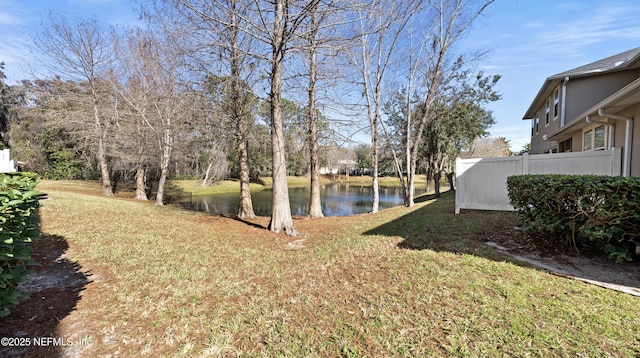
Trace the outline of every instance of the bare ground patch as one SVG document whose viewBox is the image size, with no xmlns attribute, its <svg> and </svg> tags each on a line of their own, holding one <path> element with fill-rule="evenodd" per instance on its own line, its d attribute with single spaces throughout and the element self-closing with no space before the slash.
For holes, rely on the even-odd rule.
<svg viewBox="0 0 640 358">
<path fill-rule="evenodd" d="M 512 227 L 481 235 L 475 238 L 496 249 L 511 256 L 515 259 L 535 266 L 555 274 L 639 296 L 640 296 L 640 265 L 637 261 L 633 262 L 616 262 L 602 253 L 597 247 L 583 244 L 579 248 L 579 253 L 561 249 L 543 237 L 539 236 L 528 235 L 518 228 Z"/>
</svg>

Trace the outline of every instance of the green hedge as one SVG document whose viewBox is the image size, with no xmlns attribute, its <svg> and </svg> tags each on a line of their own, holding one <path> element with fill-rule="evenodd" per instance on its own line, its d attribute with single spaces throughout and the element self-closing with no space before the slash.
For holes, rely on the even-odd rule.
<svg viewBox="0 0 640 358">
<path fill-rule="evenodd" d="M 632 259 L 636 247 L 640 241 L 640 177 L 620 177 L 585 175 L 521 175 L 509 177 L 507 181 L 509 198 L 519 217 L 520 223 L 528 233 L 541 234 L 547 236 L 550 240 L 559 239 L 559 244 L 573 246 L 577 251 L 577 241 L 582 240 L 589 240 L 597 243 L 608 253 L 619 261 Z"/>
<path fill-rule="evenodd" d="M 30 255 L 31 243 L 39 237 L 39 223 L 37 213 L 37 209 L 39 205 L 38 198 L 42 194 L 34 189 L 36 184 L 36 175 L 21 173 L 17 174 L 0 174 L 0 306 L 0 317 L 8 315 L 10 307 L 18 303 L 18 299 L 27 295 L 17 289 L 19 283 L 30 271 L 30 267 L 37 264 Z"/>
</svg>

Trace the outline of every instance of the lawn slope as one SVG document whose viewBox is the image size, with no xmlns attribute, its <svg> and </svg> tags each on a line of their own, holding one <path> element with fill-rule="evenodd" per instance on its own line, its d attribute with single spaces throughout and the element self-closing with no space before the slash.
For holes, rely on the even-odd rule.
<svg viewBox="0 0 640 358">
<path fill-rule="evenodd" d="M 354 357 L 411 356 L 640 356 L 640 301 L 635 297 L 551 275 L 512 261 L 469 238 L 515 222 L 509 213 L 469 212 L 454 216 L 451 192 L 438 199 L 424 196 L 414 209 L 394 208 L 372 215 L 294 220 L 299 236 L 294 238 L 267 232 L 268 217 L 244 221 L 125 200 L 99 197 L 99 186 L 76 182 L 42 182 L 37 188 L 49 194 L 41 209 L 42 231 L 68 241 L 67 259 L 72 260 L 93 279 L 84 288 L 73 312 L 60 320 L 58 337 L 87 337 L 92 344 L 68 348 L 83 356 L 343 356 Z"/>
</svg>

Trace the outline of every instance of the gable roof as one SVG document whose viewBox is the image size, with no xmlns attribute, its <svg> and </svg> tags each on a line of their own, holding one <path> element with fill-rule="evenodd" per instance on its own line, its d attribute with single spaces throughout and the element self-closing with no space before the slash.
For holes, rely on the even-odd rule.
<svg viewBox="0 0 640 358">
<path fill-rule="evenodd" d="M 570 78 L 594 76 L 601 74 L 625 70 L 636 67 L 640 64 L 640 47 L 638 47 L 585 65 L 563 72 L 551 76 L 547 78 L 522 119 L 532 119 L 535 115 L 535 111 L 559 84 L 563 82 L 566 77 Z"/>
<path fill-rule="evenodd" d="M 594 75 L 600 73 L 614 72 L 614 71 L 626 69 L 632 66 L 640 57 L 640 47 L 623 52 L 573 69 L 568 71 L 562 72 L 552 76 L 548 79 L 563 79 L 567 76 L 572 77 Z"/>
</svg>

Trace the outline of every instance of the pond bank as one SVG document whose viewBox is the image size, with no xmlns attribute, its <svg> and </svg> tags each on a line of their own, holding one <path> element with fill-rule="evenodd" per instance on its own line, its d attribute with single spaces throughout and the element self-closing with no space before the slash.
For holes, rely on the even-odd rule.
<svg viewBox="0 0 640 358">
<path fill-rule="evenodd" d="M 202 182 L 197 180 L 172 180 L 168 182 L 183 191 L 195 195 L 201 195 L 234 192 L 239 192 L 239 180 L 224 180 L 208 186 L 201 186 Z M 344 183 L 359 185 L 372 185 L 372 177 L 368 176 L 351 176 L 347 179 L 345 175 L 337 176 L 336 180 L 329 176 L 323 175 L 321 179 L 321 184 Z M 252 192 L 272 188 L 272 177 L 261 177 L 259 182 L 252 181 L 251 186 Z M 299 177 L 287 176 L 288 187 L 293 187 L 308 186 L 310 178 L 306 177 Z M 379 180 L 379 186 L 400 186 L 399 178 L 393 177 L 381 177 Z M 427 187 L 426 175 L 417 175 L 415 185 Z"/>
</svg>

